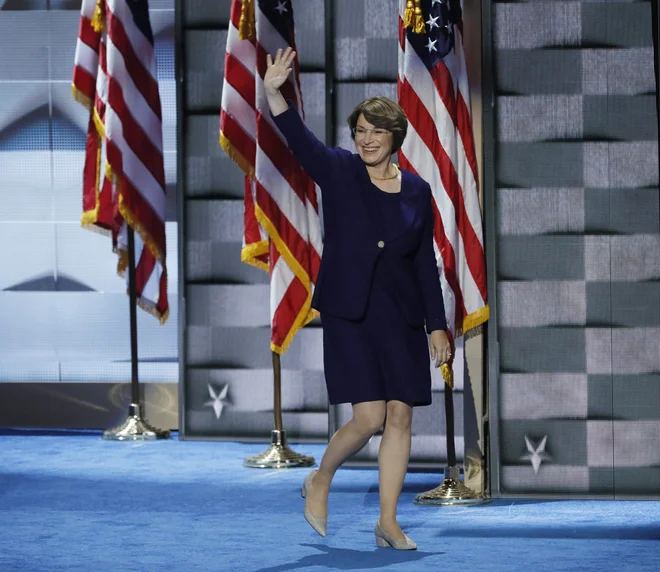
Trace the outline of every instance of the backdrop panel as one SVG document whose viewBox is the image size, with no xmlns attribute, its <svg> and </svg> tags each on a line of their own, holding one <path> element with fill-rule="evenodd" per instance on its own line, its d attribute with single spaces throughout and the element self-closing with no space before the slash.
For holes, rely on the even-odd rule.
<svg viewBox="0 0 660 572">
<path fill-rule="evenodd" d="M 486 191 L 495 193 L 488 214 L 489 238 L 497 243 L 490 253 L 491 284 L 496 284 L 496 323 L 491 323 L 491 412 L 498 439 L 493 458 L 493 487 L 496 494 L 606 495 L 612 497 L 658 494 L 660 483 L 658 460 L 660 448 L 660 201 L 658 190 L 658 146 L 651 2 L 564 2 L 492 3 L 494 177 Z"/>
<path fill-rule="evenodd" d="M 0 211 L 0 237 L 4 246 L 0 252 L 0 383 L 6 383 L 2 399 L 18 407 L 0 410 L 0 424 L 69 427 L 103 427 L 120 420 L 126 405 L 113 402 L 118 394 L 114 384 L 130 381 L 129 305 L 125 282 L 115 274 L 117 261 L 110 239 L 81 228 L 82 200 L 82 172 L 84 163 L 88 112 L 71 97 L 72 72 L 80 17 L 80 0 L 0 1 L 0 173 L 0 193 L 3 202 Z M 178 260 L 176 190 L 176 102 L 174 64 L 174 0 L 150 0 L 150 14 L 155 40 L 159 87 L 163 111 L 164 154 L 168 204 L 166 226 L 171 317 L 164 327 L 143 311 L 138 312 L 140 376 L 143 383 L 178 383 Z M 54 394 L 62 396 L 51 401 L 52 414 L 38 416 L 33 400 L 52 383 Z M 167 401 L 166 426 L 177 428 L 177 399 Z M 91 394 L 106 409 L 88 409 L 85 403 Z M 85 388 L 87 383 L 100 384 L 98 389 Z"/>
<path fill-rule="evenodd" d="M 184 438 L 241 439 L 266 440 L 273 428 L 273 377 L 270 347 L 268 274 L 241 262 L 243 223 L 243 173 L 219 146 L 219 122 L 224 70 L 224 58 L 231 2 L 180 2 L 179 21 L 180 72 L 182 80 L 179 109 L 183 141 L 180 164 L 183 171 L 179 195 L 183 204 L 182 251 L 182 289 L 181 360 L 181 432 Z M 282 399 L 284 427 L 290 438 L 323 441 L 327 439 L 328 429 L 327 399 L 322 369 L 322 337 L 318 321 L 298 333 L 282 360 Z M 307 124 L 321 140 L 325 140 L 326 105 L 325 90 L 324 4 L 322 0 L 298 0 L 293 2 L 297 42 L 301 64 L 301 81 Z"/>
<path fill-rule="evenodd" d="M 185 212 L 182 242 L 185 309 L 182 315 L 182 433 L 188 438 L 267 438 L 272 427 L 272 375 L 270 370 L 268 275 L 240 262 L 243 221 L 243 174 L 218 146 L 220 105 L 230 1 L 217 3 L 181 2 L 179 71 L 182 78 L 180 116 L 183 142 L 181 163 L 182 173 L 180 195 Z M 398 0 L 348 0 L 293 0 L 307 126 L 328 144 L 354 148 L 345 120 L 356 104 L 371 95 L 385 95 L 396 100 Z M 283 401 L 285 428 L 294 439 L 324 439 L 350 416 L 350 406 L 333 407 L 328 428 L 327 403 L 322 367 L 322 331 L 317 321 L 300 332 L 283 358 Z M 443 463 L 446 453 L 443 381 L 437 371 L 434 375 L 434 405 L 417 411 L 414 427 L 412 462 L 424 465 Z M 457 449 L 463 455 L 463 370 L 457 373 L 456 409 Z M 467 8 L 471 12 L 470 65 L 475 69 L 474 52 L 479 53 L 478 3 L 470 1 Z M 377 459 L 379 435 L 352 461 L 373 464 Z M 480 352 L 474 369 L 481 385 Z M 478 83 L 478 60 L 473 79 Z"/>
</svg>

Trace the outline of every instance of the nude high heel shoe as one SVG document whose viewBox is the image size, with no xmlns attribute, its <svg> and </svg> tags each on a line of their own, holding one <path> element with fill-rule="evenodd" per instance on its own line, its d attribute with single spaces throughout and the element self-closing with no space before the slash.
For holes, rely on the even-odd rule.
<svg viewBox="0 0 660 572">
<path fill-rule="evenodd" d="M 317 470 L 311 472 L 305 479 L 301 489 L 301 496 L 305 499 L 304 516 L 307 521 L 317 533 L 323 537 L 326 537 L 327 519 L 322 519 L 314 516 L 308 508 L 307 503 L 307 494 L 308 490 L 311 485 L 311 481 Z"/>
<path fill-rule="evenodd" d="M 404 539 L 400 540 L 395 540 L 382 529 L 378 520 L 374 530 L 376 538 L 376 543 L 378 547 L 391 547 L 397 550 L 416 550 L 418 545 L 405 534 L 404 535 Z"/>
</svg>

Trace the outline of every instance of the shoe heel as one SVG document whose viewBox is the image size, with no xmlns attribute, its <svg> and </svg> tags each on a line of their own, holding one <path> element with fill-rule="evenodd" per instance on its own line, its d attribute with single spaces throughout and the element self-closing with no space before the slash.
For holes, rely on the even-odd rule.
<svg viewBox="0 0 660 572">
<path fill-rule="evenodd" d="M 376 545 L 379 547 L 390 547 L 390 545 L 385 539 L 378 536 L 376 536 Z"/>
</svg>

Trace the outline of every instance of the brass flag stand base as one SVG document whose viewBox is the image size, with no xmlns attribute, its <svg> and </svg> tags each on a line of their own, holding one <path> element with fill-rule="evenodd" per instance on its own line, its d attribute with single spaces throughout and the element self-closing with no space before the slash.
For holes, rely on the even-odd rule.
<svg viewBox="0 0 660 572">
<path fill-rule="evenodd" d="M 127 234 L 128 242 L 128 262 L 130 321 L 131 367 L 131 403 L 129 407 L 128 417 L 120 426 L 103 431 L 102 438 L 106 440 L 129 441 L 166 439 L 170 439 L 170 431 L 158 429 L 149 424 L 142 416 L 140 401 L 140 396 L 138 374 L 138 349 L 136 276 L 135 253 L 135 240 L 133 228 L 128 224 Z"/>
<path fill-rule="evenodd" d="M 431 490 L 417 495 L 414 499 L 414 504 L 425 505 L 448 506 L 461 505 L 471 505 L 484 504 L 491 501 L 488 497 L 482 496 L 463 484 L 460 480 L 460 470 L 458 466 L 454 465 L 445 469 L 445 473 L 446 477 L 441 485 Z"/>
<path fill-rule="evenodd" d="M 286 431 L 272 430 L 271 437 L 272 444 L 266 451 L 258 455 L 244 459 L 244 466 L 251 468 L 267 468 L 272 469 L 291 468 L 310 467 L 314 465 L 315 461 L 313 457 L 301 455 L 292 450 L 286 443 Z"/>
<path fill-rule="evenodd" d="M 447 456 L 448 464 L 444 470 L 445 479 L 439 486 L 429 491 L 416 495 L 414 503 L 420 505 L 451 506 L 460 505 L 474 505 L 487 503 L 491 500 L 487 497 L 479 494 L 463 484 L 460 480 L 460 469 L 457 463 L 455 447 L 454 428 L 453 378 L 450 377 L 451 385 L 448 381 L 444 387 L 445 410 L 446 414 Z M 446 368 L 446 364 L 441 367 Z"/>
<path fill-rule="evenodd" d="M 104 431 L 102 437 L 105 440 L 129 441 L 166 439 L 170 439 L 170 431 L 158 429 L 149 424 L 146 420 L 142 418 L 141 411 L 139 404 L 133 403 L 129 405 L 129 416 L 122 424 L 115 428 L 109 429 Z"/>
<path fill-rule="evenodd" d="M 271 445 L 264 453 L 244 459 L 244 466 L 250 468 L 267 468 L 274 469 L 310 467 L 316 463 L 313 457 L 301 455 L 292 450 L 287 444 L 286 433 L 283 428 L 281 397 L 281 359 L 278 353 L 272 351 L 272 358 L 274 377 L 274 419 L 275 429 L 271 431 Z"/>
</svg>

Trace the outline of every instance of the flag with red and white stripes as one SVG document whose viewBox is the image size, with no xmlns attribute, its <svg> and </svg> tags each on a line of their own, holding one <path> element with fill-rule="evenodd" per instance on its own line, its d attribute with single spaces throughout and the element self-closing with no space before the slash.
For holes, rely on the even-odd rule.
<svg viewBox="0 0 660 572">
<path fill-rule="evenodd" d="M 462 41 L 462 13 L 460 0 L 415 0 L 423 11 L 416 15 L 405 0 L 400 0 L 399 27 L 398 99 L 409 120 L 408 134 L 399 153 L 399 162 L 402 167 L 417 173 L 431 185 L 435 208 L 435 247 L 449 327 L 458 337 L 488 320 L 487 285 L 479 193 L 478 172 L 471 117 L 469 85 Z"/>
<path fill-rule="evenodd" d="M 233 0 L 227 41 L 220 121 L 220 145 L 245 173 L 244 202 L 245 206 L 242 260 L 270 272 L 270 298 L 271 350 L 281 354 L 287 350 L 297 331 L 317 315 L 311 307 L 313 289 L 321 259 L 322 241 L 316 185 L 300 166 L 288 148 L 285 140 L 271 119 L 263 85 L 267 54 L 275 54 L 278 49 L 295 48 L 293 10 L 290 0 Z M 296 56 L 293 73 L 281 89 L 284 96 L 294 102 L 301 114 L 302 108 L 298 61 Z"/>
<path fill-rule="evenodd" d="M 153 33 L 150 24 L 147 0 L 83 0 L 73 73 L 73 96 L 90 110 L 83 181 L 83 226 L 112 236 L 113 249 L 119 256 L 118 273 L 124 277 L 128 259 L 127 224 L 135 231 L 136 285 L 139 305 L 165 323 L 168 317 L 165 227 L 166 206 L 161 107 L 158 85 Z"/>
</svg>

